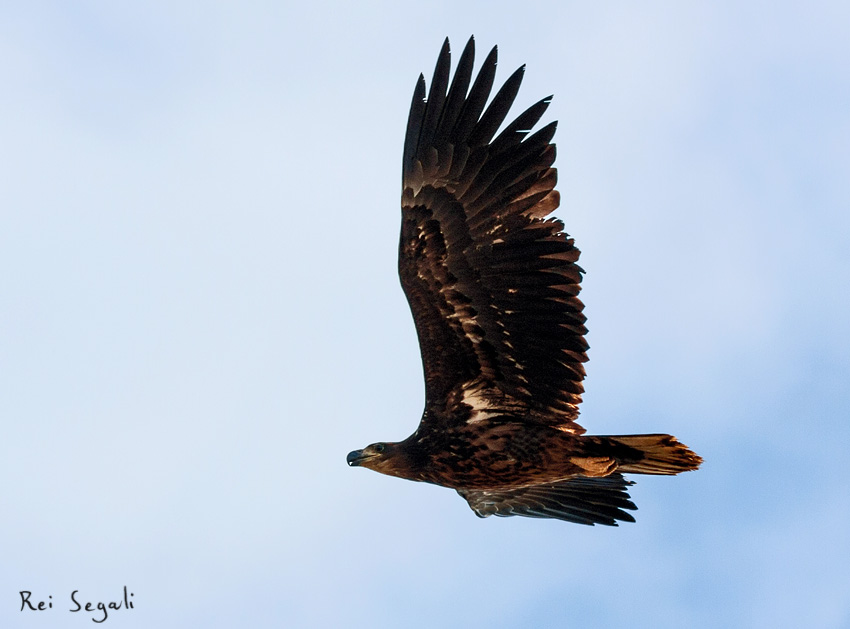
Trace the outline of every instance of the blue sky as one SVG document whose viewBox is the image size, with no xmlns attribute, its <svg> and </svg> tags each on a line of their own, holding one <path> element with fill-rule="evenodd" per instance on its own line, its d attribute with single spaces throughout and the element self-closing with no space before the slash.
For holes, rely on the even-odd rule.
<svg viewBox="0 0 850 629">
<path fill-rule="evenodd" d="M 83 601 L 117 600 L 128 585 L 136 608 L 111 612 L 108 624 L 123 627 L 414 627 L 461 626 L 850 627 L 850 494 L 846 486 L 850 365 L 850 182 L 850 8 L 839 2 L 596 3 L 538 2 L 533 12 L 509 3 L 222 3 L 35 2 L 0 6 L 0 447 L 0 624 L 9 627 L 86 627 L 85 613 L 69 613 L 71 590 Z M 431 74 L 442 39 L 449 35 L 456 53 L 474 32 L 480 52 L 500 45 L 499 79 L 528 64 L 516 112 L 547 94 L 556 95 L 545 122 L 556 118 L 561 216 L 581 249 L 591 357 L 581 421 L 594 434 L 671 431 L 707 459 L 698 474 L 636 480 L 637 523 L 613 529 L 517 518 L 479 520 L 454 492 L 346 467 L 346 453 L 372 441 L 404 439 L 417 425 L 424 397 L 414 327 L 395 272 L 403 130 L 417 73 Z M 51 611 L 20 613 L 20 589 L 56 603 Z"/>
</svg>

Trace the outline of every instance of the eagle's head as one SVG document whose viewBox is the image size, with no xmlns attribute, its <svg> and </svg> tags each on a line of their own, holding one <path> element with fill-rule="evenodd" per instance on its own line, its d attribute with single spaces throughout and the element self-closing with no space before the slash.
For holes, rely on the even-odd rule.
<svg viewBox="0 0 850 629">
<path fill-rule="evenodd" d="M 412 479 L 412 461 L 407 450 L 405 442 L 398 443 L 388 442 L 378 442 L 359 450 L 352 451 L 347 456 L 347 462 L 349 466 L 362 466 L 387 475 Z"/>
</svg>

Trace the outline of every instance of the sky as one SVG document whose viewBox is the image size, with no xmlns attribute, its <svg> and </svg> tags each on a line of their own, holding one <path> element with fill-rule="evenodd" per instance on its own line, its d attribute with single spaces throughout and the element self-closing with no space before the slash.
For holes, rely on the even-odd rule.
<svg viewBox="0 0 850 629">
<path fill-rule="evenodd" d="M 850 42 L 846 2 L 537 2 L 525 9 L 508 2 L 144 2 L 34 2 L 0 4 L 0 575 L 0 626 L 17 628 L 80 627 L 102 618 L 96 602 L 122 601 L 125 585 L 134 608 L 107 611 L 114 627 L 743 627 L 850 627 L 850 493 L 847 489 L 850 393 Z M 636 523 L 610 529 L 523 518 L 478 518 L 453 491 L 346 467 L 345 454 L 373 442 L 403 439 L 415 429 L 424 403 L 421 367 L 413 324 L 396 273 L 402 141 L 410 99 L 419 72 L 429 77 L 446 35 L 456 55 L 474 33 L 480 59 L 498 43 L 500 80 L 527 63 L 515 113 L 548 94 L 556 96 L 542 123 L 558 119 L 559 215 L 581 249 L 590 356 L 581 421 L 591 434 L 671 432 L 706 459 L 697 473 L 635 480 Z M 21 590 L 53 608 L 21 611 Z"/>
</svg>

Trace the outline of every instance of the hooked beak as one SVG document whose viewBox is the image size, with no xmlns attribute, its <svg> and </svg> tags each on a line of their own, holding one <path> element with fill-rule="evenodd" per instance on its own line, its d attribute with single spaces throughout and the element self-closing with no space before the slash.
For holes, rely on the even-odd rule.
<svg viewBox="0 0 850 629">
<path fill-rule="evenodd" d="M 359 466 L 361 462 L 369 458 L 369 455 L 364 455 L 363 450 L 356 450 L 349 453 L 346 459 L 349 466 Z"/>
</svg>

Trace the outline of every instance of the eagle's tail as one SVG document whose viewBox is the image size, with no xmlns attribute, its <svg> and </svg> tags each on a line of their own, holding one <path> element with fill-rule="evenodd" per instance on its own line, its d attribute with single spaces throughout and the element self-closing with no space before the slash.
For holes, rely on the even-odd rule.
<svg viewBox="0 0 850 629">
<path fill-rule="evenodd" d="M 623 473 L 632 473 L 666 475 L 674 475 L 684 471 L 696 470 L 704 460 L 671 435 L 663 434 L 646 434 L 642 435 L 610 436 L 606 438 L 615 444 L 621 444 L 639 452 L 641 457 L 623 457 L 617 469 Z"/>
</svg>

